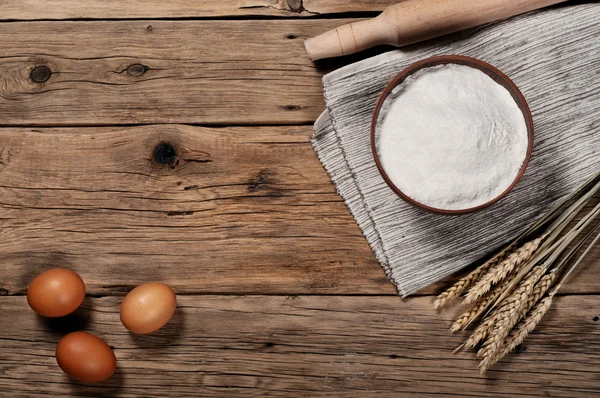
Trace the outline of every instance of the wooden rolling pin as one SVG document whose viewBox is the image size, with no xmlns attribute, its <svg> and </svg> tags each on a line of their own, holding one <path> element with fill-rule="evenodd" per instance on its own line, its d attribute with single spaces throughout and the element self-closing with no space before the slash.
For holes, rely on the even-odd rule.
<svg viewBox="0 0 600 398">
<path fill-rule="evenodd" d="M 516 15 L 565 1 L 566 0 L 407 0 L 401 3 L 387 7 L 380 15 L 373 19 L 347 24 L 305 41 L 305 47 L 311 60 L 340 56 L 355 53 L 377 45 L 388 45 L 401 46 L 444 35 Z"/>
</svg>

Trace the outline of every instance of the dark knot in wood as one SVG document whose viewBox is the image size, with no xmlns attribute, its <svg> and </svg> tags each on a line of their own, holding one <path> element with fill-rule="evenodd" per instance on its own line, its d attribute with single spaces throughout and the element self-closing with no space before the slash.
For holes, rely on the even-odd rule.
<svg viewBox="0 0 600 398">
<path fill-rule="evenodd" d="M 47 66 L 43 65 L 39 66 L 37 66 L 31 71 L 30 76 L 31 80 L 38 83 L 43 83 L 47 81 L 50 77 L 52 73 L 51 69 Z"/>
<path fill-rule="evenodd" d="M 297 13 L 301 13 L 306 10 L 305 9 L 303 5 L 303 1 L 301 0 L 286 0 L 286 2 L 290 10 L 291 11 Z"/>
<path fill-rule="evenodd" d="M 127 73 L 132 76 L 140 76 L 144 74 L 148 69 L 148 67 L 144 65 L 140 64 L 131 64 L 127 69 Z"/>
<path fill-rule="evenodd" d="M 173 167 L 175 165 L 177 158 L 177 151 L 175 147 L 171 144 L 167 142 L 160 142 L 155 148 L 153 152 L 153 158 L 156 163 L 164 165 L 169 165 Z"/>
</svg>

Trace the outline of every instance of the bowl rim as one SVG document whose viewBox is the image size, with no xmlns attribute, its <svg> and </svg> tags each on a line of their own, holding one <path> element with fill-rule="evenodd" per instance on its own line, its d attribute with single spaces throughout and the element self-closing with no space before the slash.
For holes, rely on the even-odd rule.
<svg viewBox="0 0 600 398">
<path fill-rule="evenodd" d="M 426 58 L 411 64 L 394 77 L 385 87 L 376 104 L 371 121 L 371 148 L 377 168 L 387 185 L 402 199 L 413 206 L 432 213 L 454 215 L 469 213 L 483 209 L 495 203 L 508 194 L 521 179 L 530 161 L 533 149 L 534 139 L 533 121 L 530 109 L 525 98 L 514 82 L 502 72 L 493 66 L 479 59 L 461 55 L 441 55 Z M 496 82 L 508 90 L 523 114 L 526 124 L 528 136 L 528 146 L 526 155 L 518 174 L 508 188 L 500 194 L 487 202 L 471 208 L 452 210 L 435 208 L 416 201 L 405 194 L 391 181 L 383 167 L 377 152 L 376 137 L 377 120 L 384 102 L 394 88 L 400 84 L 410 75 L 421 69 L 443 64 L 458 64 L 475 68 L 485 73 Z"/>
</svg>

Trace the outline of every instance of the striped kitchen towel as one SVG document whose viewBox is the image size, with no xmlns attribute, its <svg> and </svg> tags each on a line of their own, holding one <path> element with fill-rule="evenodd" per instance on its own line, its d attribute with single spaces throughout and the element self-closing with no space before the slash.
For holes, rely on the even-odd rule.
<svg viewBox="0 0 600 398">
<path fill-rule="evenodd" d="M 486 256 L 511 239 L 600 167 L 600 3 L 555 7 L 531 13 L 432 42 L 389 52 L 348 66 L 326 75 L 323 80 L 327 109 L 315 124 L 316 132 L 312 140 L 314 149 L 389 277 L 404 297 Z M 524 176 L 511 193 L 492 206 L 478 212 L 456 216 L 430 214 L 412 207 L 396 196 L 387 186 L 376 168 L 370 148 L 370 120 L 377 100 L 385 85 L 398 73 L 413 62 L 427 57 L 444 54 L 460 54 L 478 58 L 499 68 L 517 84 L 527 100 L 533 115 L 535 139 L 532 159 Z"/>
</svg>

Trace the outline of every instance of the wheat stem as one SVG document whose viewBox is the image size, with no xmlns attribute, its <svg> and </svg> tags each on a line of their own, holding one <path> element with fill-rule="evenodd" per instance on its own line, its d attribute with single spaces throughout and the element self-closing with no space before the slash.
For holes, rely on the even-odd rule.
<svg viewBox="0 0 600 398">
<path fill-rule="evenodd" d="M 573 271 L 583 260 L 589 253 L 593 247 L 600 239 L 600 232 L 589 245 L 586 249 L 577 260 L 561 278 L 553 290 L 555 294 L 560 288 Z M 600 228 L 600 223 L 597 223 L 592 232 Z"/>
<path fill-rule="evenodd" d="M 600 176 L 600 171 L 598 171 L 587 180 L 571 194 L 560 202 L 551 210 L 533 224 L 509 245 L 498 254 L 465 277 L 461 279 L 448 289 L 440 294 L 434 302 L 434 308 L 438 309 L 463 293 L 482 277 L 492 266 L 496 265 L 506 257 L 516 246 L 520 244 L 529 236 L 549 223 L 552 223 L 548 229 L 550 231 L 561 229 L 569 222 L 565 222 L 571 213 L 576 213 L 574 209 L 581 209 L 589 200 L 600 187 L 600 181 L 596 181 Z M 474 302 L 481 296 L 470 298 L 467 304 Z M 568 210 L 564 210 L 568 205 Z M 487 291 L 492 287 L 490 286 Z"/>
<path fill-rule="evenodd" d="M 564 199 L 560 201 L 557 205 L 527 229 L 519 238 L 525 238 L 545 226 L 550 222 L 553 222 L 547 230 L 552 231 L 566 217 L 574 213 L 578 213 L 581 209 L 580 205 L 585 205 L 594 195 L 600 188 L 600 169 L 584 182 L 573 192 Z"/>
<path fill-rule="evenodd" d="M 519 271 L 509 284 L 503 293 L 497 298 L 491 308 L 493 308 L 509 296 L 515 288 L 539 261 L 543 260 L 546 256 L 545 264 L 547 265 L 546 269 L 552 264 L 581 232 L 584 229 L 593 221 L 596 216 L 600 214 L 600 203 L 599 203 L 587 214 L 565 235 L 552 244 L 550 248 L 541 250 L 533 259 L 523 265 Z"/>
</svg>

